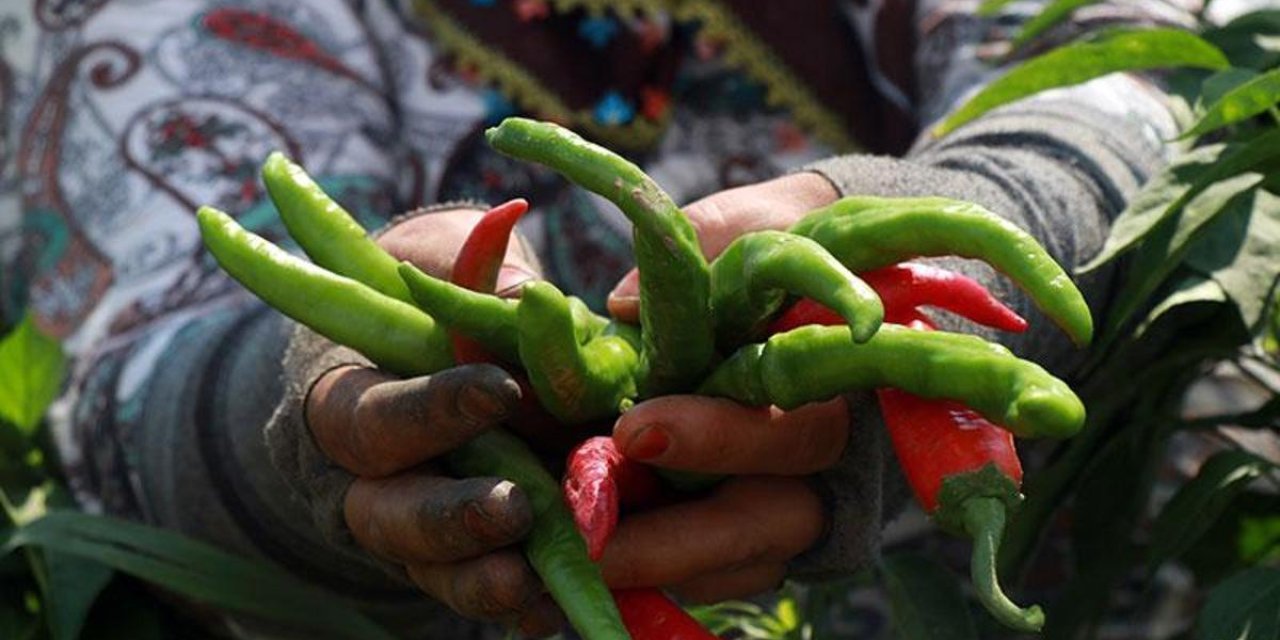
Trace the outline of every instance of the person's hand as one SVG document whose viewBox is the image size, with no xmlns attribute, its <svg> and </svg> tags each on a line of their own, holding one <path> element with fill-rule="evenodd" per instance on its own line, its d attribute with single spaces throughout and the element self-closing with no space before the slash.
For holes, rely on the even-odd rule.
<svg viewBox="0 0 1280 640">
<path fill-rule="evenodd" d="M 525 493 L 508 481 L 496 478 L 450 478 L 440 470 L 443 457 L 483 431 L 501 424 L 516 408 L 521 394 L 517 383 L 503 370 L 490 364 L 455 367 L 429 376 L 401 380 L 375 369 L 350 366 L 329 371 L 315 382 L 306 400 L 306 421 L 318 446 L 335 463 L 357 477 L 345 497 L 345 521 L 357 544 L 377 557 L 404 567 L 409 577 L 425 593 L 468 618 L 498 622 L 532 635 L 549 635 L 559 629 L 562 617 L 519 550 L 511 547 L 529 532 L 533 515 Z M 433 275 L 447 278 L 458 248 L 481 212 L 460 210 L 419 216 L 395 226 L 378 240 L 394 257 L 410 261 Z M 513 242 L 498 286 L 510 288 L 535 276 L 532 263 Z"/>
<path fill-rule="evenodd" d="M 626 456 L 661 467 L 733 475 L 705 498 L 639 513 L 622 520 L 601 561 L 606 579 L 612 587 L 659 586 L 669 588 L 695 602 L 710 602 L 747 596 L 776 587 L 786 575 L 787 562 L 815 544 L 828 526 L 821 501 L 805 477 L 831 467 L 839 460 L 850 436 L 849 411 L 843 399 L 813 404 L 785 413 L 775 408 L 748 408 L 727 400 L 693 396 L 666 396 L 637 404 L 616 422 L 613 437 Z M 825 178 L 801 172 L 763 183 L 721 192 L 683 208 L 698 231 L 704 253 L 711 259 L 741 234 L 762 229 L 786 229 L 810 210 L 833 202 L 839 196 Z M 609 298 L 610 313 L 633 322 L 638 315 L 638 291 L 634 271 L 621 281 Z"/>
</svg>

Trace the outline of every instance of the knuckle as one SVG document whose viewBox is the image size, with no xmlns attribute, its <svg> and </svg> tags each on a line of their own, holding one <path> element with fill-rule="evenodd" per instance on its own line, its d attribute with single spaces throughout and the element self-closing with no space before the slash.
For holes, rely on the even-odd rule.
<svg viewBox="0 0 1280 640">
<path fill-rule="evenodd" d="M 513 553 L 502 553 L 489 556 L 480 564 L 470 597 L 470 606 L 477 614 L 490 618 L 508 619 L 516 617 L 527 607 L 532 596 L 536 595 L 536 583 L 528 567 L 520 557 Z"/>
</svg>

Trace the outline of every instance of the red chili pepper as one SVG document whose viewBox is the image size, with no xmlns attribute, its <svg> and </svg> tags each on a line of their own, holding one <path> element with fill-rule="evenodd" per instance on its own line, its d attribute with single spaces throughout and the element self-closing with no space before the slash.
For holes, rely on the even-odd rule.
<svg viewBox="0 0 1280 640">
<path fill-rule="evenodd" d="M 494 293 L 515 224 L 529 208 L 527 200 L 517 198 L 488 210 L 473 228 L 459 251 L 451 273 L 451 282 L 474 291 L 485 293 Z M 460 364 L 471 363 L 493 363 L 496 359 L 479 342 L 453 331 L 451 335 L 456 363 Z"/>
<path fill-rule="evenodd" d="M 1039 607 L 1021 608 L 1004 596 L 996 576 L 995 561 L 1008 510 L 1021 500 L 1022 470 L 1012 435 L 958 402 L 925 399 L 894 388 L 877 389 L 882 415 L 899 463 L 918 502 L 943 529 L 974 539 L 970 570 L 977 595 L 986 608 L 1004 624 L 1022 631 L 1038 631 L 1043 624 L 1043 614 Z M 939 306 L 986 326 L 1018 332 L 1025 330 L 1027 323 L 975 280 L 946 270 L 904 263 L 859 275 L 879 293 L 885 308 L 885 321 L 922 330 L 934 330 L 934 324 L 920 312 L 918 306 Z M 844 319 L 812 301 L 802 300 L 773 322 L 773 331 L 784 331 L 805 324 L 840 325 Z"/>
<path fill-rule="evenodd" d="M 720 640 L 716 636 L 706 629 L 674 602 L 657 589 L 628 589 L 612 591 L 614 598 L 624 623 L 633 640 Z"/>
<path fill-rule="evenodd" d="M 933 266 L 907 262 L 859 274 L 880 295 L 886 311 L 885 321 L 900 324 L 891 317 L 894 311 L 902 313 L 923 306 L 933 306 L 950 311 L 979 324 L 1010 332 L 1023 332 L 1027 327 L 1027 322 L 987 290 L 981 283 L 961 274 Z M 802 299 L 781 315 L 770 326 L 769 333 L 778 333 L 809 324 L 836 325 L 844 322 L 829 309 L 808 299 Z"/>
<path fill-rule="evenodd" d="M 563 492 L 579 530 L 587 544 L 589 556 L 594 560 L 599 560 L 616 526 L 621 505 L 633 507 L 654 503 L 662 493 L 659 480 L 651 468 L 623 456 L 610 436 L 595 436 L 584 441 L 569 455 L 563 487 Z"/>
</svg>

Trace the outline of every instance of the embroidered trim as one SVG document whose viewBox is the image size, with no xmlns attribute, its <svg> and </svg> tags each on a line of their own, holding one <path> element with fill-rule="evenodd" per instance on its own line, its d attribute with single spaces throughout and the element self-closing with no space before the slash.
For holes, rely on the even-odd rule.
<svg viewBox="0 0 1280 640">
<path fill-rule="evenodd" d="M 624 17 L 653 16 L 668 11 L 668 0 L 549 0 L 558 13 L 564 13 L 579 8 L 584 8 L 591 16 L 598 16 L 608 12 Z"/>
<path fill-rule="evenodd" d="M 862 146 L 855 141 L 836 114 L 822 105 L 821 101 L 791 73 L 783 62 L 726 8 L 719 3 L 708 0 L 670 0 L 674 17 L 680 21 L 697 21 L 701 22 L 700 35 L 724 44 L 723 58 L 725 62 L 742 70 L 765 86 L 767 105 L 781 107 L 789 111 L 798 124 L 838 151 L 851 152 L 862 150 Z"/>
<path fill-rule="evenodd" d="M 475 69 L 478 76 L 495 87 L 509 99 L 540 118 L 557 122 L 571 127 L 597 142 L 624 149 L 643 149 L 654 145 L 664 130 L 669 118 L 667 114 L 656 122 L 638 117 L 625 125 L 602 125 L 595 121 L 593 111 L 589 109 L 574 110 L 536 81 L 531 74 L 501 53 L 492 50 L 460 24 L 456 22 L 430 0 L 414 0 L 414 8 L 434 35 L 441 48 L 454 55 L 459 62 Z M 613 4 L 603 0 L 558 0 L 557 3 L 609 6 Z"/>
</svg>

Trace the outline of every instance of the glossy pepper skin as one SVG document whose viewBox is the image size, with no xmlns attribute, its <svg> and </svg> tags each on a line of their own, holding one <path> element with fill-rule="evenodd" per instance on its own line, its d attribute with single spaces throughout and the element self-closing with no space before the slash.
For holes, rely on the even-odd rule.
<svg viewBox="0 0 1280 640">
<path fill-rule="evenodd" d="M 639 391 L 642 397 L 690 391 L 704 378 L 715 356 L 715 341 L 709 304 L 710 274 L 694 227 L 670 198 L 647 174 L 624 158 L 557 125 L 520 118 L 509 118 L 486 132 L 487 141 L 497 151 L 516 158 L 542 164 L 564 175 L 571 181 L 614 202 L 633 224 L 634 251 L 640 278 L 640 310 L 643 348 Z"/>
<path fill-rule="evenodd" d="M 935 307 L 949 311 L 978 324 L 1009 332 L 1024 332 L 1028 325 L 1024 319 L 998 299 L 979 282 L 961 274 L 945 269 L 922 264 L 907 262 L 862 273 L 860 277 L 870 285 L 880 297 L 886 310 L 886 321 L 906 325 L 902 318 L 890 318 L 894 314 L 890 310 L 904 310 L 913 315 L 920 306 Z M 814 300 L 806 298 L 798 301 L 772 321 L 767 332 L 771 335 L 810 324 L 827 325 L 840 325 L 843 318 L 826 306 Z"/>
<path fill-rule="evenodd" d="M 454 472 L 467 477 L 490 476 L 510 480 L 525 492 L 533 512 L 533 526 L 524 543 L 526 557 L 572 625 L 585 639 L 592 640 L 630 638 L 597 566 L 588 556 L 586 546 L 562 498 L 559 484 L 549 475 L 536 455 L 519 439 L 500 429 L 492 429 L 481 434 L 449 455 L 448 464 Z"/>
<path fill-rule="evenodd" d="M 313 262 L 325 269 L 363 283 L 384 294 L 405 302 L 413 303 L 409 293 L 396 271 L 398 262 L 370 238 L 364 228 L 344 209 L 327 195 L 302 168 L 288 159 L 283 153 L 276 151 L 269 155 L 262 168 L 263 182 L 289 233 Z"/>
<path fill-rule="evenodd" d="M 381 293 L 355 280 L 332 273 L 291 255 L 241 227 L 228 215 L 210 207 L 201 207 L 196 216 L 205 245 L 225 271 L 270 306 L 332 340 L 358 350 L 383 368 L 399 375 L 409 376 L 430 373 L 453 365 L 448 338 L 443 327 L 417 308 Z"/>
<path fill-rule="evenodd" d="M 450 280 L 453 284 L 481 293 L 495 293 L 499 274 L 516 224 L 530 206 L 525 199 L 514 199 L 487 210 L 472 229 L 459 251 L 451 271 Z M 495 358 L 481 342 L 459 332 L 452 332 L 451 336 L 455 357 L 458 363 L 494 362 Z"/>
<path fill-rule="evenodd" d="M 590 558 L 597 561 L 602 557 L 604 549 L 616 526 L 621 506 L 641 507 L 655 502 L 661 496 L 661 486 L 652 468 L 623 456 L 610 436 L 595 436 L 584 441 L 569 454 L 562 490 L 579 530 L 586 541 Z"/>
<path fill-rule="evenodd" d="M 601 325 L 591 323 L 591 313 L 584 308 L 575 316 L 572 301 L 549 282 L 534 282 L 523 287 L 518 307 L 518 334 L 520 359 L 543 406 L 563 423 L 577 424 L 616 415 L 624 405 L 636 396 L 636 375 L 640 359 L 636 337 L 632 328 L 608 323 Z"/>
<path fill-rule="evenodd" d="M 865 342 L 879 327 L 885 315 L 881 300 L 870 286 L 847 269 L 820 245 L 808 238 L 778 231 L 757 231 L 738 236 L 711 264 L 711 305 L 718 344 L 728 350 L 758 338 L 764 333 L 769 320 L 783 304 L 788 294 L 810 298 L 837 312 L 848 323 L 854 341 Z"/>
<path fill-rule="evenodd" d="M 1084 425 L 1085 409 L 1076 394 L 1064 383 L 1034 363 L 1017 358 L 1005 348 L 973 336 L 940 332 L 921 332 L 886 324 L 866 344 L 853 343 L 846 327 L 806 326 L 771 337 L 767 342 L 742 348 L 719 366 L 699 390 L 700 394 L 726 397 L 753 406 L 777 405 L 784 410 L 831 398 L 852 388 L 896 387 L 924 397 L 958 400 L 1020 437 L 1070 437 Z"/>
<path fill-rule="evenodd" d="M 718 640 L 718 637 L 708 631 L 674 602 L 657 589 L 614 590 L 614 597 L 626 625 L 635 640 Z"/>
<path fill-rule="evenodd" d="M 520 362 L 517 313 L 518 302 L 465 288 L 427 274 L 410 263 L 405 262 L 398 265 L 398 273 L 409 290 L 414 303 L 452 331 L 460 333 L 482 344 L 485 350 L 502 362 L 515 364 Z"/>
<path fill-rule="evenodd" d="M 896 388 L 877 389 L 880 410 L 899 464 L 920 506 L 947 531 L 974 539 L 975 546 L 971 559 L 971 580 L 980 601 L 995 618 L 1010 628 L 1031 632 L 1039 631 L 1045 619 L 1039 607 L 1019 608 L 1002 592 L 994 569 L 1007 511 L 1020 504 L 1021 467 L 1012 434 L 955 401 L 922 398 Z M 906 271 L 906 264 L 879 270 L 867 278 L 886 303 L 886 321 L 926 332 L 936 328 L 919 310 L 919 306 L 944 306 L 974 321 L 1017 332 L 1026 330 L 1026 322 L 987 291 L 980 283 L 942 269 Z M 839 325 L 842 319 L 815 303 L 795 314 L 795 308 L 808 301 L 801 301 L 777 322 L 785 328 L 802 318 L 817 324 Z"/>
<path fill-rule="evenodd" d="M 1010 222 L 975 204 L 942 198 L 883 198 L 859 196 L 845 198 L 811 213 L 791 227 L 790 231 L 813 239 L 826 248 L 851 270 L 858 273 L 923 256 L 956 256 L 982 260 L 1007 276 L 1024 291 L 1041 311 L 1066 332 L 1077 345 L 1087 345 L 1092 338 L 1093 326 L 1091 313 L 1082 295 L 1068 275 L 1033 237 Z"/>
</svg>

